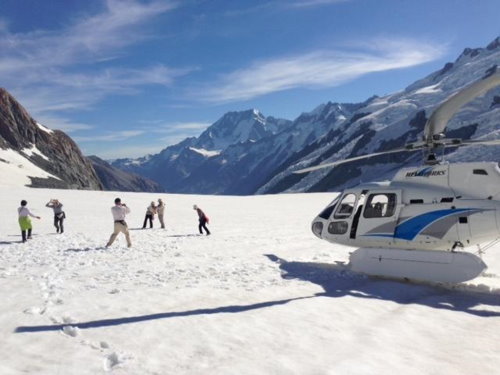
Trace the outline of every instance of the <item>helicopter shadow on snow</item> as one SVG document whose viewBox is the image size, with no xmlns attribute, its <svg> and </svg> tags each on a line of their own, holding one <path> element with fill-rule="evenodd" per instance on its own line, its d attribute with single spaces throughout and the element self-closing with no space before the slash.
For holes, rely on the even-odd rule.
<svg viewBox="0 0 500 375">
<path fill-rule="evenodd" d="M 360 298 L 384 300 L 391 301 L 404 305 L 416 304 L 433 308 L 462 312 L 482 317 L 500 317 L 500 294 L 490 293 L 482 293 L 465 290 L 454 290 L 441 285 L 408 282 L 367 276 L 351 271 L 341 261 L 335 264 L 307 262 L 288 261 L 271 254 L 263 254 L 272 261 L 279 264 L 283 279 L 296 279 L 314 283 L 324 288 L 324 293 L 318 293 L 317 296 L 324 296 L 336 298 L 348 296 Z M 493 306 L 494 310 L 487 308 Z"/>
</svg>

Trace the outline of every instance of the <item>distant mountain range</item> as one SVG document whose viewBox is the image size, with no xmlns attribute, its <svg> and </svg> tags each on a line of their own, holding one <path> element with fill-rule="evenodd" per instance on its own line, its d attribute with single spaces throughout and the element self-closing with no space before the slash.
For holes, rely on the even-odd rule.
<svg viewBox="0 0 500 375">
<path fill-rule="evenodd" d="M 422 156 L 418 153 L 405 153 L 380 156 L 301 175 L 291 174 L 294 170 L 318 164 L 398 147 L 421 138 L 425 123 L 436 106 L 470 83 L 500 71 L 500 36 L 484 48 L 466 48 L 455 61 L 447 63 L 443 68 L 416 82 L 399 92 L 381 97 L 374 96 L 361 103 L 354 104 L 329 102 L 301 115 L 293 121 L 265 116 L 256 109 L 227 113 L 206 129 L 199 137 L 188 138 L 155 154 L 135 159 L 119 159 L 109 163 L 96 157 L 84 157 L 74 142 L 63 132 L 50 129 L 35 122 L 21 105 L 4 89 L 0 89 L 0 173 L 4 177 L 22 175 L 35 187 L 115 190 L 238 195 L 312 191 L 334 191 L 363 182 L 390 179 L 400 167 L 420 164 Z M 447 136 L 468 139 L 494 139 L 500 137 L 500 87 L 468 104 L 452 118 L 446 130 Z M 447 153 L 446 159 L 451 161 L 500 160 L 500 147 L 482 147 L 478 146 L 453 150 Z"/>
<path fill-rule="evenodd" d="M 235 195 L 311 191 L 331 191 L 371 180 L 390 179 L 400 167 L 420 164 L 421 154 L 407 153 L 381 156 L 303 175 L 292 174 L 293 170 L 317 164 L 398 147 L 421 138 L 425 123 L 435 107 L 463 87 L 485 76 L 496 73 L 500 64 L 500 36 L 485 48 L 466 48 L 456 61 L 447 63 L 442 69 L 412 84 L 402 91 L 382 97 L 372 97 L 362 103 L 352 104 L 327 102 L 291 121 L 266 117 L 257 110 L 227 113 L 196 138 L 188 138 L 176 145 L 167 147 L 158 154 L 136 159 L 118 159 L 111 164 L 117 168 L 153 179 L 162 185 L 167 191 L 180 193 L 229 194 Z M 469 104 L 453 117 L 447 128 L 447 135 L 452 137 L 473 138 L 498 138 L 500 125 L 500 87 Z M 475 147 L 455 150 L 447 155 L 447 160 L 499 160 L 500 147 Z"/>
</svg>

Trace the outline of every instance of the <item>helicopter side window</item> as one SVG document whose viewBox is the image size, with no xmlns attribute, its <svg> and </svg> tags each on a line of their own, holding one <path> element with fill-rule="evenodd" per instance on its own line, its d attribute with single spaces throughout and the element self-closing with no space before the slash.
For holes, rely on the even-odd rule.
<svg viewBox="0 0 500 375">
<path fill-rule="evenodd" d="M 487 171 L 482 169 L 474 169 L 473 172 L 473 174 L 478 175 L 488 175 Z"/>
<path fill-rule="evenodd" d="M 396 203 L 396 194 L 392 193 L 386 193 L 382 194 L 373 194 L 369 196 L 364 213 L 364 218 L 374 218 L 389 217 L 393 215 L 395 211 Z"/>
<path fill-rule="evenodd" d="M 350 217 L 354 209 L 354 207 L 356 200 L 356 195 L 351 193 L 345 195 L 340 203 L 334 216 L 337 219 L 342 218 L 346 218 Z"/>
</svg>

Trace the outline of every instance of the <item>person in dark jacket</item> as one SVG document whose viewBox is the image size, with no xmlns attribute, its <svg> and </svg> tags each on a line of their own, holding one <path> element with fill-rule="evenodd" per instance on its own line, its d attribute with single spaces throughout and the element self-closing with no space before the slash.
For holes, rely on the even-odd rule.
<svg viewBox="0 0 500 375">
<path fill-rule="evenodd" d="M 62 211 L 63 204 L 56 199 L 51 199 L 46 205 L 46 207 L 52 208 L 54 213 L 54 224 L 57 233 L 61 233 L 61 235 L 64 231 L 64 228 L 63 223 L 65 218 L 65 214 L 63 210 Z"/>
<path fill-rule="evenodd" d="M 206 235 L 210 235 L 211 233 L 206 226 L 206 225 L 209 221 L 208 218 L 202 210 L 196 205 L 195 206 L 194 204 L 193 209 L 196 210 L 199 218 L 199 230 L 200 234 L 203 234 L 202 228 L 203 229 L 206 231 Z"/>
<path fill-rule="evenodd" d="M 147 208 L 143 225 L 142 229 L 145 229 L 147 223 L 149 220 L 150 228 L 153 228 L 153 224 L 154 216 L 157 212 L 157 209 L 155 205 L 155 204 L 154 200 Z"/>
</svg>

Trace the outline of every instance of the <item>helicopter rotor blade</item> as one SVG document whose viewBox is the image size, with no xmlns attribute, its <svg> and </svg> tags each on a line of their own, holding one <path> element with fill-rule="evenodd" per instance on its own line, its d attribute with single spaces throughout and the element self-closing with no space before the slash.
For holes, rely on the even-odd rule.
<svg viewBox="0 0 500 375">
<path fill-rule="evenodd" d="M 483 95 L 493 88 L 500 85 L 500 72 L 476 82 L 466 87 L 457 93 L 453 95 L 435 109 L 426 124 L 424 130 L 424 140 L 408 144 L 404 147 L 375 153 L 358 156 L 329 163 L 322 164 L 293 171 L 294 174 L 301 174 L 325 168 L 333 167 L 350 162 L 369 158 L 380 155 L 403 152 L 407 152 L 425 149 L 432 152 L 433 149 L 439 147 L 457 147 L 479 145 L 500 145 L 500 140 L 473 140 L 449 139 L 435 138 L 434 136 L 442 133 L 451 117 L 464 105 L 479 96 Z"/>
<path fill-rule="evenodd" d="M 433 136 L 444 132 L 447 124 L 450 119 L 461 107 L 475 98 L 484 94 L 496 86 L 500 85 L 500 74 L 496 73 L 486 78 L 476 82 L 468 86 L 452 96 L 443 103 L 436 109 L 434 111 L 427 122 L 424 129 L 424 135 L 426 142 L 430 144 L 433 140 Z"/>
<path fill-rule="evenodd" d="M 346 159 L 338 160 L 334 162 L 322 164 L 293 171 L 294 174 L 300 174 L 309 172 L 325 168 L 328 168 L 355 161 L 370 158 L 375 156 L 396 153 L 403 152 L 407 152 L 416 151 L 422 147 L 403 147 L 405 148 L 400 148 L 386 151 L 368 154 L 363 155 L 350 158 Z"/>
<path fill-rule="evenodd" d="M 465 140 L 453 139 L 452 142 L 443 144 L 445 148 L 452 147 L 474 146 L 479 145 L 485 145 L 489 146 L 500 145 L 500 139 L 488 140 Z"/>
</svg>

